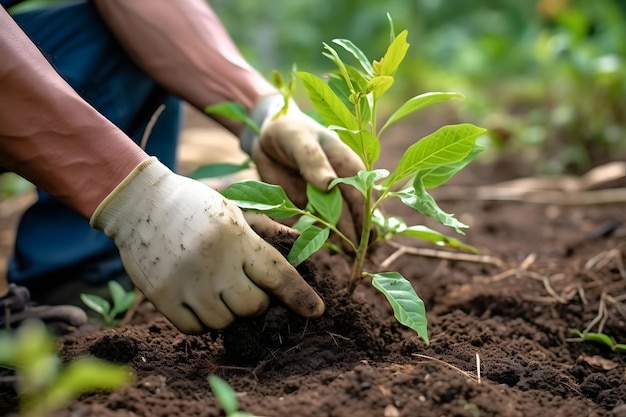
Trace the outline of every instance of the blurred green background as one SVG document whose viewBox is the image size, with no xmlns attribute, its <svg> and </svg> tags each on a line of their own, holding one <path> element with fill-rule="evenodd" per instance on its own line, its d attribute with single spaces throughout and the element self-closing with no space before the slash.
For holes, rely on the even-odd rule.
<svg viewBox="0 0 626 417">
<path fill-rule="evenodd" d="M 455 108 L 457 120 L 475 123 L 491 130 L 491 149 L 511 155 L 523 155 L 532 163 L 537 174 L 579 173 L 607 160 L 623 159 L 626 154 L 626 19 L 626 0 L 393 0 L 389 1 L 365 0 L 299 2 L 278 0 L 268 3 L 251 0 L 214 0 L 210 2 L 247 58 L 266 75 L 275 69 L 287 74 L 295 63 L 300 70 L 321 73 L 333 69 L 332 63 L 322 56 L 322 42 L 330 43 L 335 38 L 349 38 L 372 59 L 380 59 L 389 41 L 388 13 L 392 16 L 396 32 L 408 28 L 410 48 L 408 55 L 397 76 L 397 83 L 392 90 L 398 102 L 427 91 L 459 91 L 468 98 Z"/>
<path fill-rule="evenodd" d="M 288 75 L 295 64 L 299 70 L 321 74 L 334 68 L 333 64 L 322 55 L 322 42 L 330 43 L 335 38 L 351 39 L 371 59 L 380 59 L 389 43 L 389 25 L 387 14 L 393 19 L 396 33 L 408 28 L 410 48 L 407 57 L 396 76 L 396 83 L 389 94 L 394 102 L 389 104 L 390 109 L 413 96 L 430 91 L 454 91 L 462 93 L 468 98 L 458 105 L 440 107 L 449 113 L 437 116 L 443 123 L 470 122 L 490 130 L 488 158 L 522 158 L 536 175 L 570 173 L 579 174 L 603 162 L 626 159 L 626 0 L 348 0 L 344 1 L 320 0 L 312 2 L 281 0 L 262 2 L 254 0 L 210 0 L 211 4 L 248 60 L 269 77 L 274 69 Z M 24 190 L 24 184 L 7 179 L 0 182 L 0 198 Z M 58 0 L 31 0 L 17 7 L 27 8 Z M 296 97 L 304 97 L 304 88 L 300 86 Z M 420 123 L 417 116 L 411 122 Z"/>
</svg>

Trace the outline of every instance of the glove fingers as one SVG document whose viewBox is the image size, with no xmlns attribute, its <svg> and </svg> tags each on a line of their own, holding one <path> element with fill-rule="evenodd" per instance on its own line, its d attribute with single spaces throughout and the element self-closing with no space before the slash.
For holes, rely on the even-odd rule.
<svg viewBox="0 0 626 417">
<path fill-rule="evenodd" d="M 286 260 L 278 251 L 263 241 L 261 247 L 255 247 L 255 258 L 247 261 L 244 266 L 245 271 L 249 278 L 262 289 L 270 293 L 276 297 L 295 313 L 308 318 L 318 318 L 324 313 L 324 303 L 317 293 L 306 283 L 293 266 L 289 264 Z"/>
<path fill-rule="evenodd" d="M 245 277 L 245 281 L 238 284 L 222 292 L 221 297 L 225 304 L 236 316 L 243 317 L 249 317 L 258 315 L 262 313 L 268 308 L 270 301 L 268 295 Z"/>
<path fill-rule="evenodd" d="M 306 183 L 302 178 L 297 171 L 287 168 L 280 164 L 275 162 L 265 151 L 257 147 L 254 153 L 254 159 L 261 179 L 265 182 L 272 184 L 280 184 L 285 191 L 287 195 L 294 204 L 299 207 L 304 207 L 306 204 Z"/>
<path fill-rule="evenodd" d="M 206 332 L 207 328 L 216 329 L 221 329 L 225 328 L 233 322 L 235 318 L 230 310 L 225 306 L 221 300 L 204 300 L 194 302 L 195 306 L 202 306 L 205 308 L 193 308 L 190 304 L 184 303 L 180 305 L 171 304 L 155 305 L 156 308 L 182 332 L 188 334 L 201 334 Z"/>
<path fill-rule="evenodd" d="M 284 236 L 295 240 L 299 235 L 298 231 L 273 220 L 261 213 L 254 211 L 244 211 L 243 213 L 244 217 L 253 230 L 257 234 L 266 240 L 270 240 Z"/>
</svg>

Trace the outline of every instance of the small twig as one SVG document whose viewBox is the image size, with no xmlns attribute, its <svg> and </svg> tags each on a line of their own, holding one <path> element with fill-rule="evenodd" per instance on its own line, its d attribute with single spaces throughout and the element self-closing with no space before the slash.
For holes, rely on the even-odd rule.
<svg viewBox="0 0 626 417">
<path fill-rule="evenodd" d="M 162 103 L 156 110 L 151 117 L 147 125 L 143 135 L 140 142 L 140 147 L 145 150 L 149 137 L 159 117 L 164 110 L 166 106 Z"/>
<path fill-rule="evenodd" d="M 489 264 L 500 267 L 504 267 L 504 263 L 501 259 L 488 255 L 479 255 L 466 253 L 462 253 L 438 250 L 427 248 L 417 248 L 404 245 L 391 241 L 386 243 L 398 250 L 381 263 L 381 268 L 385 269 L 400 256 L 406 254 L 450 260 Z"/>
<path fill-rule="evenodd" d="M 477 381 L 480 385 L 481 381 L 481 366 L 480 357 L 478 353 L 476 353 L 476 363 L 477 373 L 476 371 L 477 377 Z"/>
<path fill-rule="evenodd" d="M 305 323 L 305 325 L 303 331 L 301 335 L 301 339 L 302 338 L 304 337 L 308 326 L 309 320 L 308 318 Z"/>
<path fill-rule="evenodd" d="M 118 325 L 124 326 L 129 324 L 136 313 L 141 303 L 145 300 L 145 296 L 141 292 L 137 291 L 135 299 L 131 307 L 126 311 L 124 316 Z"/>
<path fill-rule="evenodd" d="M 550 281 L 550 277 L 543 275 L 530 271 L 526 271 L 526 274 L 531 278 L 542 282 L 546 291 L 547 291 L 549 295 L 562 304 L 566 304 L 569 300 L 556 292 L 551 285 Z M 577 293 L 575 291 L 573 294 Z"/>
<path fill-rule="evenodd" d="M 603 292 L 601 295 L 598 308 L 598 312 L 596 316 L 588 325 L 582 333 L 587 333 L 591 331 L 596 325 L 596 324 L 600 323 L 598 330 L 599 333 L 601 333 L 603 329 L 604 325 L 606 321 L 605 317 L 608 318 L 606 310 L 606 305 L 605 301 L 606 297 L 606 293 Z"/>
<path fill-rule="evenodd" d="M 475 381 L 475 382 L 479 382 L 479 377 L 475 376 L 472 374 L 457 367 L 442 360 L 436 358 L 421 354 L 414 353 L 411 355 L 415 356 L 438 363 L 447 367 L 461 374 L 466 377 Z"/>
<path fill-rule="evenodd" d="M 339 346 L 336 339 L 335 340 L 335 336 L 339 338 L 344 340 L 349 341 L 350 339 L 344 336 L 335 333 L 329 332 L 331 331 L 326 331 L 326 332 L 331 338 L 334 342 L 336 346 Z"/>
</svg>

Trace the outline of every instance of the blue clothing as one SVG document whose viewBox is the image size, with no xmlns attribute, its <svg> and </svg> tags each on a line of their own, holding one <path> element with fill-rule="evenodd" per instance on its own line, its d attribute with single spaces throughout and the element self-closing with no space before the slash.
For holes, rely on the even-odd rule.
<svg viewBox="0 0 626 417">
<path fill-rule="evenodd" d="M 54 3 L 44 8 L 12 16 L 40 49 L 63 78 L 89 103 L 136 141 L 140 141 L 150 118 L 162 103 L 166 106 L 153 129 L 147 144 L 146 151 L 174 170 L 178 137 L 182 124 L 182 105 L 179 99 L 166 92 L 129 59 L 98 15 L 94 7 L 88 0 Z M 123 271 L 116 245 L 101 232 L 93 230 L 86 220 L 39 189 L 37 202 L 25 212 L 18 227 L 14 257 L 9 261 L 8 277 L 11 282 L 34 284 L 38 280 L 59 278 L 80 277 L 93 282 L 107 280 Z"/>
</svg>

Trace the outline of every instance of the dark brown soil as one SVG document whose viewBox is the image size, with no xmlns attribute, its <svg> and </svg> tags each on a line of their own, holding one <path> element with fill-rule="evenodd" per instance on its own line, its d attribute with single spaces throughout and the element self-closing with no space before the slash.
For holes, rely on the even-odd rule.
<svg viewBox="0 0 626 417">
<path fill-rule="evenodd" d="M 136 373 L 136 383 L 113 393 L 87 395 L 53 416 L 219 416 L 224 415 L 205 378 L 211 373 L 221 376 L 238 392 L 241 409 L 259 416 L 437 417 L 442 416 L 474 417 L 561 416 L 623 416 L 626 399 L 626 352 L 612 351 L 603 345 L 573 340 L 569 328 L 599 330 L 626 343 L 626 279 L 623 260 L 626 249 L 626 207 L 622 205 L 563 206 L 474 200 L 441 201 L 442 207 L 472 226 L 463 240 L 477 247 L 482 253 L 502 260 L 502 265 L 407 255 L 398 258 L 388 269 L 403 273 L 426 303 L 431 340 L 428 346 L 411 331 L 397 324 L 386 301 L 366 281 L 351 298 L 341 297 L 331 288 L 341 288 L 350 270 L 345 258 L 322 252 L 312 258 L 311 275 L 328 305 L 324 318 L 306 322 L 279 308 L 266 318 L 243 321 L 228 332 L 199 336 L 182 335 L 145 302 L 129 326 L 74 334 L 62 339 L 62 356 L 68 360 L 87 353 L 130 365 Z M 486 165 L 474 164 L 455 184 L 489 184 L 528 172 L 525 165 L 510 161 Z M 437 225 L 398 205 L 388 205 L 387 212 L 403 216 L 411 224 Z M 395 249 L 384 245 L 372 253 L 372 265 L 380 265 Z M 16 401 L 5 388 L 0 413 L 9 415 Z M 391 141 L 385 151 L 401 151 L 399 144 Z M 239 332 L 247 328 L 255 336 L 243 338 Z M 603 305 L 607 314 L 595 321 Z M 480 381 L 476 360 L 480 359 Z M 319 283 L 331 280 L 330 287 Z"/>
</svg>

